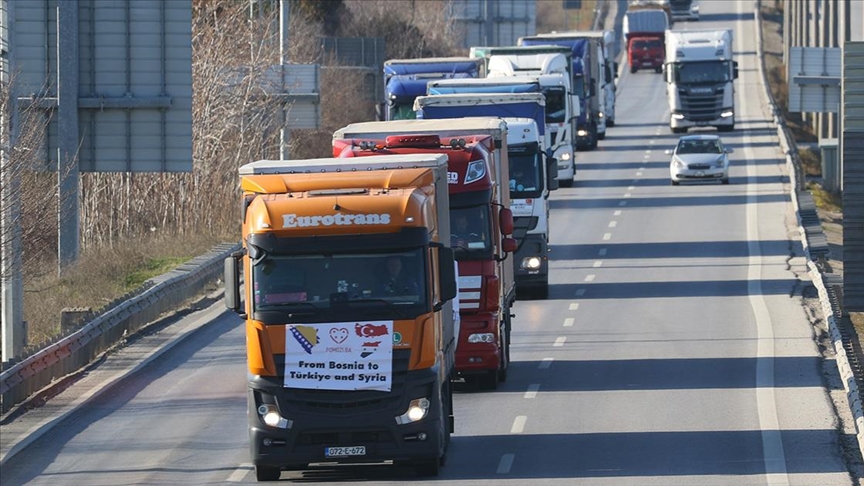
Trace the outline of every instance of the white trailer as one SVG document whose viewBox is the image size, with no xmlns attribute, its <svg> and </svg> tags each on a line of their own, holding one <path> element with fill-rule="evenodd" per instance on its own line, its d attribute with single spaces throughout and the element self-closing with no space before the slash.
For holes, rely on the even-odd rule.
<svg viewBox="0 0 864 486">
<path fill-rule="evenodd" d="M 667 85 L 667 95 L 670 113 L 670 128 L 673 133 L 686 133 L 690 127 L 715 127 L 720 131 L 732 131 L 735 123 L 734 81 L 738 76 L 737 62 L 733 60 L 733 36 L 731 28 L 721 30 L 708 30 L 666 31 L 666 62 L 664 66 L 664 74 Z"/>
</svg>

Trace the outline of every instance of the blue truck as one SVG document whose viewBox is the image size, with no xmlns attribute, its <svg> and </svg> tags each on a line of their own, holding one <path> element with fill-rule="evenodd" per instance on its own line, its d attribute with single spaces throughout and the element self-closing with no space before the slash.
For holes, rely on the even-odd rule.
<svg viewBox="0 0 864 486">
<path fill-rule="evenodd" d="M 574 93 L 579 99 L 580 108 L 577 120 L 577 147 L 583 150 L 591 150 L 597 147 L 598 141 L 604 138 L 606 126 L 601 99 L 600 84 L 598 50 L 598 41 L 594 39 L 565 33 L 552 33 L 526 37 L 520 37 L 519 46 L 562 46 L 570 48 L 572 52 L 571 61 L 573 65 L 572 73 L 573 79 L 571 85 Z"/>
<path fill-rule="evenodd" d="M 484 64 L 483 60 L 466 57 L 446 57 L 440 58 L 392 59 L 385 62 L 383 70 L 384 75 L 385 101 L 378 106 L 377 117 L 379 121 L 388 120 L 411 119 L 415 118 L 414 101 L 417 96 L 423 96 L 427 94 L 427 83 L 431 80 L 444 79 L 475 78 L 484 77 Z"/>
</svg>

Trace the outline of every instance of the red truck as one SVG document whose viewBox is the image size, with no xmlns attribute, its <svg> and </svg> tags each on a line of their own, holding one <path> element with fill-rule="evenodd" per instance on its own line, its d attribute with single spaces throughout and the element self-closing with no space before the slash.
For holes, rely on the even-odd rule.
<svg viewBox="0 0 864 486">
<path fill-rule="evenodd" d="M 630 72 L 635 73 L 640 69 L 653 69 L 658 73 L 662 72 L 665 56 L 664 33 L 642 33 L 636 32 L 629 36 L 627 43 L 628 62 L 630 66 Z"/>
<path fill-rule="evenodd" d="M 509 197 L 509 172 L 506 142 L 506 125 L 500 118 L 465 118 L 458 120 L 410 120 L 356 123 L 336 131 L 333 141 L 333 156 L 338 157 L 357 157 L 377 155 L 418 154 L 446 154 L 448 158 L 451 244 L 458 264 L 460 330 L 455 353 L 455 369 L 456 375 L 484 389 L 496 389 L 499 382 L 505 381 L 509 364 L 512 305 L 516 301 L 514 267 L 507 257 L 519 246 L 512 237 L 513 221 Z"/>
</svg>

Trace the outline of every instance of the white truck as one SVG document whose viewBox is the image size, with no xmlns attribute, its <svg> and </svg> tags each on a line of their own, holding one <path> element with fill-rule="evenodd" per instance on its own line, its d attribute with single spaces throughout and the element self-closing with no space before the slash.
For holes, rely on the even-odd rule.
<svg viewBox="0 0 864 486">
<path fill-rule="evenodd" d="M 686 133 L 690 127 L 715 127 L 720 131 L 733 131 L 735 122 L 734 87 L 733 81 L 739 76 L 737 62 L 733 60 L 733 36 L 731 28 L 720 30 L 697 30 L 675 31 L 667 30 L 665 34 L 666 60 L 664 68 L 670 114 L 670 128 L 673 133 Z"/>
<path fill-rule="evenodd" d="M 510 174 L 510 198 L 514 221 L 513 235 L 519 245 L 515 253 L 514 264 L 516 287 L 519 292 L 543 298 L 548 297 L 549 269 L 548 265 L 549 237 L 549 192 L 558 188 L 554 169 L 557 165 L 553 157 L 545 157 L 543 127 L 545 98 L 540 93 L 511 94 L 497 93 L 493 94 L 444 94 L 419 97 L 414 101 L 418 119 L 458 118 L 480 116 L 497 116 L 503 118 L 508 124 L 507 146 Z"/>
<path fill-rule="evenodd" d="M 430 82 L 428 86 L 428 94 L 489 93 L 542 93 L 545 97 L 546 106 L 545 117 L 545 146 L 550 147 L 552 155 L 557 161 L 557 177 L 560 185 L 568 187 L 572 186 L 575 170 L 575 159 L 573 135 L 575 123 L 572 100 L 569 94 L 569 77 L 560 73 L 523 75 L 519 70 L 518 75 L 493 77 L 477 79 L 445 80 Z M 494 56 L 490 60 L 489 67 L 505 60 Z M 568 62 L 562 57 L 558 57 L 559 62 Z"/>
</svg>

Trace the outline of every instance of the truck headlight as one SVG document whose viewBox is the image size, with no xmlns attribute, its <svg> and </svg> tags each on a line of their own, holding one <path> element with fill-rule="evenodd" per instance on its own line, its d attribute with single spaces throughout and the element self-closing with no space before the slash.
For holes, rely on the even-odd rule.
<svg viewBox="0 0 864 486">
<path fill-rule="evenodd" d="M 581 129 L 577 130 L 577 136 L 582 137 L 584 137 L 588 135 L 588 131 L 584 129 Z"/>
<path fill-rule="evenodd" d="M 532 270 L 536 270 L 540 268 L 542 262 L 541 258 L 536 256 L 527 257 L 522 260 L 521 267 L 524 269 Z"/>
<path fill-rule="evenodd" d="M 264 423 L 269 426 L 284 429 L 289 427 L 289 421 L 283 417 L 281 415 L 275 405 L 269 404 L 261 404 L 257 410 L 259 415 Z"/>
<path fill-rule="evenodd" d="M 724 118 L 732 117 L 734 115 L 734 111 L 730 110 L 725 111 L 721 112 L 721 117 Z"/>
<path fill-rule="evenodd" d="M 476 333 L 468 335 L 468 342 L 473 344 L 476 343 L 495 343 L 495 337 L 493 333 Z"/>
<path fill-rule="evenodd" d="M 422 419 L 427 415 L 430 405 L 430 401 L 425 397 L 423 398 L 415 399 L 410 402 L 406 412 L 399 416 L 395 417 L 397 424 L 401 425 L 416 422 Z"/>
<path fill-rule="evenodd" d="M 571 154 L 568 152 L 564 152 L 560 154 L 559 159 L 559 160 L 566 161 L 570 160 L 571 158 Z"/>
<path fill-rule="evenodd" d="M 605 116 L 605 115 L 602 111 L 600 112 L 599 113 L 599 118 L 604 118 Z"/>
<path fill-rule="evenodd" d="M 678 113 L 673 113 L 672 116 L 673 119 L 680 120 L 682 120 L 686 117 L 682 114 Z"/>
</svg>

